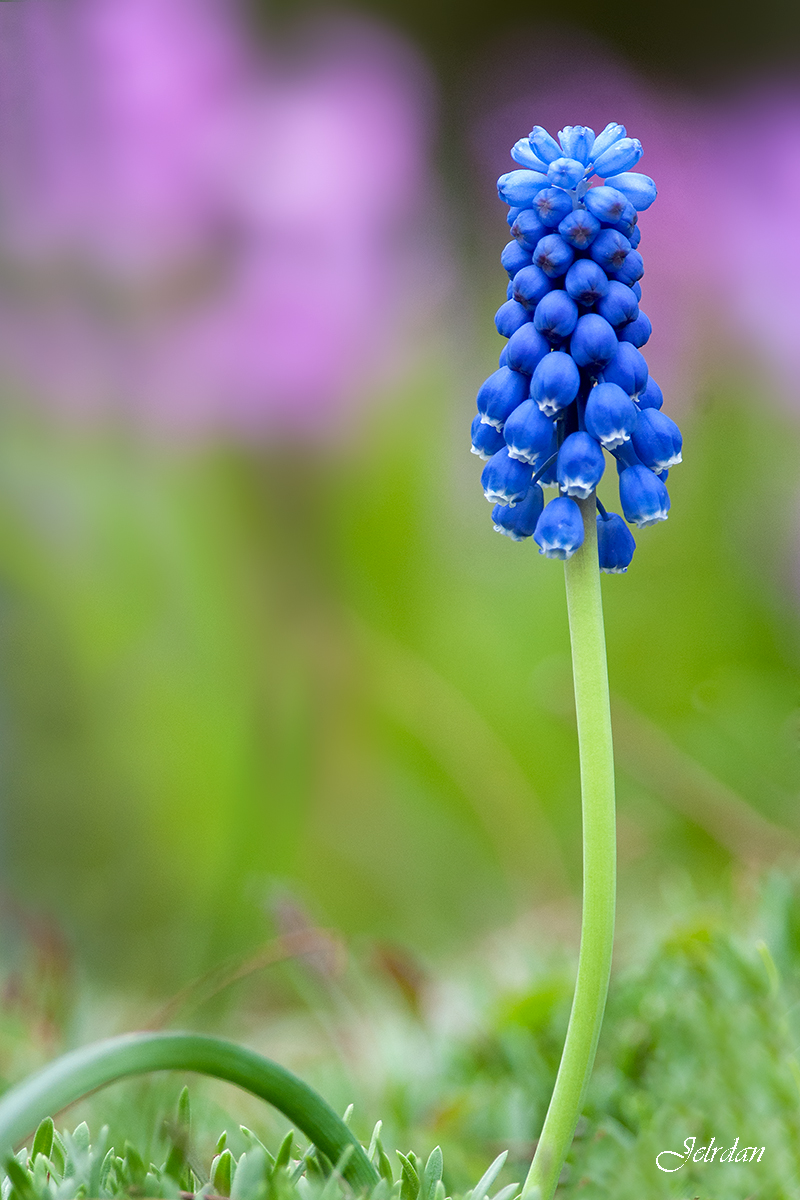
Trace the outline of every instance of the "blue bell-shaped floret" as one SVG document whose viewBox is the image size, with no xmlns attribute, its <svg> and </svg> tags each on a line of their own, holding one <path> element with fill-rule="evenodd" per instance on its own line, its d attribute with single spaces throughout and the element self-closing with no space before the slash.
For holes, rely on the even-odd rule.
<svg viewBox="0 0 800 1200">
<path fill-rule="evenodd" d="M 601 230 L 590 246 L 589 251 L 590 257 L 602 267 L 607 274 L 618 271 L 627 256 L 631 251 L 630 242 L 624 235 L 613 229 L 607 228 Z"/>
<path fill-rule="evenodd" d="M 523 500 L 513 506 L 497 504 L 492 513 L 492 518 L 494 530 L 507 536 L 516 541 L 522 541 L 532 536 L 544 506 L 544 497 L 540 484 L 532 484 Z"/>
<path fill-rule="evenodd" d="M 575 257 L 575 249 L 557 233 L 551 233 L 542 238 L 536 246 L 533 252 L 532 260 L 549 278 L 554 279 L 566 274 Z"/>
<path fill-rule="evenodd" d="M 620 266 L 613 268 L 609 272 L 611 278 L 629 286 L 641 279 L 644 273 L 643 261 L 640 253 L 632 248 Z"/>
<path fill-rule="evenodd" d="M 578 308 L 574 300 L 562 289 L 554 289 L 545 295 L 537 306 L 533 318 L 535 327 L 554 345 L 560 345 L 574 330 L 578 321 Z"/>
<path fill-rule="evenodd" d="M 646 527 L 667 519 L 670 506 L 670 499 L 664 483 L 648 468 L 642 465 L 633 465 L 624 467 L 619 476 L 619 494 L 624 515 L 627 521 L 640 527 Z"/>
<path fill-rule="evenodd" d="M 493 426 L 482 421 L 479 413 L 472 421 L 471 434 L 471 452 L 486 461 L 500 450 L 505 443 L 503 434 Z"/>
<path fill-rule="evenodd" d="M 644 410 L 648 408 L 660 410 L 663 404 L 663 395 L 660 387 L 652 377 L 649 377 L 646 386 L 638 397 L 638 403 L 640 408 Z M 620 343 L 621 348 L 624 343 Z"/>
<path fill-rule="evenodd" d="M 565 288 L 569 295 L 577 302 L 587 307 L 591 307 L 599 302 L 608 292 L 610 282 L 606 274 L 600 266 L 589 258 L 579 258 L 569 269 L 565 278 Z"/>
<path fill-rule="evenodd" d="M 571 557 L 584 541 L 584 527 L 581 512 L 574 500 L 565 496 L 560 496 L 548 502 L 537 523 L 533 536 L 540 549 L 540 553 L 547 557 L 565 560 Z"/>
<path fill-rule="evenodd" d="M 596 313 L 588 313 L 578 318 L 570 343 L 570 352 L 577 365 L 585 370 L 591 376 L 596 376 L 602 372 L 615 357 L 617 352 L 617 338 L 614 328 L 602 317 Z"/>
<path fill-rule="evenodd" d="M 649 378 L 647 363 L 640 351 L 631 344 L 626 342 L 619 342 L 616 355 L 603 372 L 603 381 L 617 383 L 632 399 L 637 400 L 640 394 L 646 387 Z"/>
<path fill-rule="evenodd" d="M 519 211 L 517 216 L 511 227 L 511 232 L 513 237 L 523 249 L 532 252 L 539 240 L 550 231 L 541 221 L 535 209 L 527 208 Z"/>
<path fill-rule="evenodd" d="M 494 426 L 500 430 L 514 409 L 527 398 L 529 385 L 528 377 L 506 366 L 498 369 L 485 381 L 478 392 L 477 401 L 478 410 L 484 422 Z"/>
<path fill-rule="evenodd" d="M 634 553 L 636 544 L 632 534 L 621 517 L 615 513 L 607 513 L 603 516 L 598 512 L 597 521 L 598 553 L 600 570 L 607 573 L 622 573 L 626 572 Z"/>
<path fill-rule="evenodd" d="M 597 311 L 603 317 L 614 327 L 619 327 L 636 319 L 639 314 L 639 306 L 635 295 L 629 286 L 615 280 L 609 282 L 609 292 L 597 303 Z"/>
<path fill-rule="evenodd" d="M 586 208 L 598 221 L 610 224 L 617 222 L 622 216 L 630 200 L 620 191 L 612 187 L 606 185 L 591 188 L 584 194 L 583 201 Z"/>
<path fill-rule="evenodd" d="M 682 461 L 682 437 L 679 427 L 667 415 L 654 408 L 645 408 L 640 412 L 636 427 L 631 437 L 633 447 L 641 462 L 657 474 L 669 469 Z"/>
<path fill-rule="evenodd" d="M 574 359 L 564 351 L 554 351 L 542 359 L 536 367 L 531 381 L 530 390 L 531 397 L 547 417 L 551 417 L 570 405 L 576 398 L 580 385 L 580 373 Z"/>
<path fill-rule="evenodd" d="M 489 459 L 481 474 L 481 482 L 486 499 L 491 503 L 514 504 L 526 497 L 531 481 L 533 472 L 532 466 L 509 456 L 507 447 L 503 447 Z"/>
<path fill-rule="evenodd" d="M 589 212 L 584 209 L 576 209 L 570 213 L 559 223 L 558 230 L 559 235 L 574 248 L 578 250 L 585 250 L 592 242 L 600 231 L 601 227 L 600 222 Z"/>
<path fill-rule="evenodd" d="M 502 435 L 511 457 L 537 467 L 544 463 L 556 450 L 556 435 L 553 421 L 546 417 L 534 399 L 530 398 L 516 408 L 506 422 Z"/>
<path fill-rule="evenodd" d="M 566 495 L 584 499 L 591 495 L 602 477 L 605 467 L 605 457 L 597 441 L 586 432 L 579 431 L 568 434 L 558 451 L 557 468 L 557 477 L 560 488 Z"/>
<path fill-rule="evenodd" d="M 551 186 L 538 192 L 532 203 L 533 207 L 543 224 L 551 228 L 557 227 L 560 222 L 573 208 L 572 200 L 568 192 L 561 188 Z"/>
<path fill-rule="evenodd" d="M 639 349 L 646 344 L 652 334 L 652 325 L 645 313 L 640 310 L 639 315 L 636 319 L 618 328 L 618 336 L 621 341 L 627 341 Z"/>
<path fill-rule="evenodd" d="M 510 338 L 522 325 L 531 320 L 532 314 L 528 309 L 512 298 L 504 302 L 497 311 L 495 315 L 495 325 L 498 332 L 503 337 Z"/>
<path fill-rule="evenodd" d="M 529 266 L 532 261 L 532 251 L 523 247 L 516 239 L 512 239 L 504 248 L 501 254 L 501 262 L 511 281 L 515 276 L 522 268 Z"/>
<path fill-rule="evenodd" d="M 638 420 L 639 413 L 632 399 L 616 384 L 604 381 L 591 389 L 586 403 L 585 418 L 586 430 L 608 450 L 613 450 L 629 440 Z"/>
<path fill-rule="evenodd" d="M 513 280 L 513 297 L 532 314 L 539 302 L 554 286 L 553 280 L 537 265 L 532 264 L 525 267 L 517 273 Z"/>
<path fill-rule="evenodd" d="M 538 364 L 551 350 L 550 344 L 530 321 L 515 332 L 509 340 L 505 348 L 506 352 L 506 363 L 514 370 L 528 375 L 532 375 Z"/>
</svg>

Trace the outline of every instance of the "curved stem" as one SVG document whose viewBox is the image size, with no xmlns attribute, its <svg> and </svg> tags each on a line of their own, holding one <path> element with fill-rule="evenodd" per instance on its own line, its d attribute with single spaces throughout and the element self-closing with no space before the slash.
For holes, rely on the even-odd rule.
<svg viewBox="0 0 800 1200">
<path fill-rule="evenodd" d="M 523 1200 L 551 1200 L 580 1115 L 595 1056 L 606 1000 L 611 964 L 614 927 L 616 855 L 614 769 L 607 668 L 597 549 L 595 496 L 580 502 L 586 535 L 583 545 L 565 565 L 580 761 L 583 816 L 583 912 L 580 951 L 575 991 L 566 1039 L 555 1086 L 535 1155 L 522 1192 Z"/>
<path fill-rule="evenodd" d="M 289 1118 L 334 1164 L 349 1147 L 349 1155 L 342 1173 L 359 1191 L 375 1186 L 379 1177 L 356 1138 L 341 1119 L 319 1095 L 289 1071 L 254 1052 L 224 1040 L 193 1034 L 127 1034 L 96 1043 L 66 1054 L 6 1093 L 0 1100 L 0 1150 L 6 1151 L 34 1130 L 39 1121 L 97 1089 L 124 1077 L 159 1070 L 193 1071 L 231 1082 L 267 1101 Z"/>
</svg>

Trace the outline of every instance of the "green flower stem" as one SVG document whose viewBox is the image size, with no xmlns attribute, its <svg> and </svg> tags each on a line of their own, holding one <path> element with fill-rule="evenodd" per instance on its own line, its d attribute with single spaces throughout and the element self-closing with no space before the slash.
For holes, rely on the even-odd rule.
<svg viewBox="0 0 800 1200">
<path fill-rule="evenodd" d="M 580 1115 L 594 1061 L 608 991 L 614 932 L 616 856 L 614 768 L 607 669 L 597 546 L 595 496 L 580 502 L 585 528 L 585 543 L 565 565 L 579 747 L 583 816 L 583 915 L 577 980 L 565 1044 L 555 1086 L 537 1148 L 522 1194 L 524 1200 L 551 1200 Z"/>
<path fill-rule="evenodd" d="M 342 1173 L 357 1190 L 371 1189 L 378 1181 L 377 1173 L 353 1133 L 320 1096 L 293 1074 L 268 1059 L 227 1041 L 198 1034 L 128 1034 L 96 1043 L 64 1055 L 7 1092 L 0 1101 L 0 1151 L 5 1153 L 34 1130 L 40 1121 L 95 1090 L 124 1077 L 160 1070 L 193 1071 L 233 1083 L 269 1102 L 293 1122 L 335 1164 L 345 1151 L 350 1151 Z"/>
</svg>

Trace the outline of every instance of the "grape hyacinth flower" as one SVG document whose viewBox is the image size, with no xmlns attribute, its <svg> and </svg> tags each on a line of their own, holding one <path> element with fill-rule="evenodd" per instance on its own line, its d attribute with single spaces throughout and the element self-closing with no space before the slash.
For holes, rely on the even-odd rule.
<svg viewBox="0 0 800 1200">
<path fill-rule="evenodd" d="M 657 198 L 654 180 L 634 170 L 643 149 L 621 124 L 611 123 L 597 136 L 589 126 L 566 126 L 555 139 L 540 125 L 512 148 L 511 157 L 520 166 L 498 180 L 499 197 L 508 204 L 512 239 L 500 259 L 512 283 L 496 318 L 497 330 L 509 340 L 499 367 L 481 387 L 472 428 L 472 451 L 488 460 L 481 478 L 495 530 L 517 542 L 532 538 L 543 556 L 564 560 L 573 663 L 582 789 L 584 844 L 584 916 L 575 995 L 558 1076 L 521 1200 L 552 1200 L 582 1107 L 603 1017 L 611 965 L 615 901 L 615 811 L 613 751 L 599 572 L 625 573 L 636 546 L 626 521 L 642 529 L 668 516 L 667 472 L 681 460 L 682 440 L 677 425 L 661 411 L 663 397 L 640 350 L 649 341 L 652 325 L 641 307 L 644 264 L 638 218 Z M 615 458 L 622 515 L 607 511 L 596 494 L 605 474 L 606 454 Z M 558 494 L 545 505 L 542 486 L 555 486 Z"/>
<path fill-rule="evenodd" d="M 509 220 L 512 237 L 500 256 L 510 280 L 509 295 L 496 314 L 497 331 L 508 340 L 499 368 L 481 387 L 478 398 L 480 421 L 502 434 L 511 459 L 532 463 L 539 473 L 530 486 L 549 483 L 542 451 L 553 443 L 555 477 L 562 496 L 590 499 L 603 474 L 605 452 L 617 458 L 623 514 L 639 527 L 665 519 L 669 504 L 661 474 L 681 461 L 681 435 L 675 423 L 660 411 L 662 396 L 641 352 L 651 334 L 651 323 L 640 306 L 644 263 L 639 250 L 639 216 L 657 197 L 654 180 L 634 170 L 643 153 L 641 143 L 615 122 L 596 136 L 588 126 L 566 126 L 555 139 L 539 125 L 513 147 L 511 155 L 520 168 L 500 176 L 498 194 L 510 207 Z M 530 533 L 544 556 L 562 558 L 575 552 L 581 542 L 560 542 Z M 628 543 L 616 536 L 625 551 L 601 559 L 601 569 L 613 573 L 626 570 L 631 557 Z M 480 454 L 498 442 L 483 430 L 476 441 L 473 425 L 473 451 Z M 535 401 L 551 428 L 531 424 L 529 400 Z M 556 525 L 549 501 L 538 520 L 545 532 Z M 506 493 L 486 489 L 493 504 Z M 507 533 L 504 524 L 493 518 L 495 528 Z M 517 496 L 517 482 L 508 496 Z"/>
</svg>

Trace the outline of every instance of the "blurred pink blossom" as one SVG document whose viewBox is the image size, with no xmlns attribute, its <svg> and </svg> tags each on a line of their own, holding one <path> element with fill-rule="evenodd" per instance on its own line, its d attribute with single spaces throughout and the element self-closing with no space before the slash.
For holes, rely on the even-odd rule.
<svg viewBox="0 0 800 1200">
<path fill-rule="evenodd" d="M 705 116 L 690 99 L 658 92 L 602 46 L 571 35 L 548 34 L 536 39 L 536 71 L 504 54 L 501 67 L 507 93 L 509 80 L 516 82 L 516 95 L 502 103 L 488 106 L 486 114 L 473 119 L 475 153 L 491 175 L 496 176 L 515 167 L 508 154 L 512 145 L 538 123 L 554 134 L 568 124 L 586 124 L 600 132 L 610 120 L 621 122 L 644 146 L 644 157 L 636 168 L 655 178 L 659 193 L 654 207 L 640 216 L 641 250 L 645 266 L 642 307 L 653 323 L 653 334 L 644 351 L 653 376 L 663 388 L 669 412 L 680 411 L 704 342 L 704 276 L 697 264 L 705 259 L 704 234 L 697 215 L 699 179 L 698 166 L 705 143 Z M 497 226 L 501 229 L 506 206 L 497 202 Z"/>
<path fill-rule="evenodd" d="M 761 85 L 712 109 L 703 164 L 709 205 L 705 217 L 709 269 L 726 310 L 730 345 L 749 354 L 779 393 L 797 408 L 799 403 L 800 351 L 800 297 L 797 281 L 800 270 L 800 225 L 797 196 L 800 191 L 800 89 L 797 84 Z M 758 171 L 743 170 L 743 155 L 757 155 Z"/>
<path fill-rule="evenodd" d="M 326 436 L 363 391 L 397 367 L 404 346 L 399 330 L 427 248 L 418 218 L 426 179 L 430 81 L 409 48 L 384 31 L 352 23 L 309 30 L 290 56 L 251 45 L 236 6 L 221 0 L 82 0 L 63 6 L 44 0 L 0 8 L 0 194 L 4 214 L 0 244 L 7 282 L 0 296 L 0 342 L 6 374 L 72 412 L 119 410 L 150 426 L 198 431 Z"/>
</svg>

